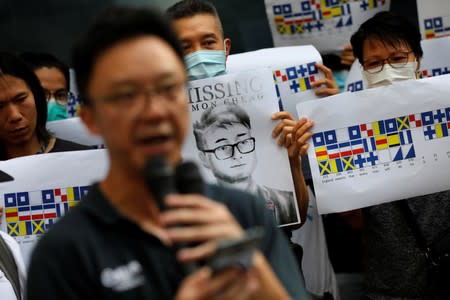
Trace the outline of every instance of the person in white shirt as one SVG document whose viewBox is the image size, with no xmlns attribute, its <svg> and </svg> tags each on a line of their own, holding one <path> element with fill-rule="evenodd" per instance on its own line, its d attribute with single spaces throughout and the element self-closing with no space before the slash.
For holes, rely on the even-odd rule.
<svg viewBox="0 0 450 300">
<path fill-rule="evenodd" d="M 0 295 L 2 300 L 11 300 L 24 299 L 24 290 L 26 275 L 25 267 L 19 245 L 14 238 L 1 231 L 0 232 L 0 239 L 2 239 L 0 247 Z M 9 277 L 14 275 L 9 273 L 4 269 L 5 265 L 8 259 L 10 263 L 11 257 L 14 261 L 12 265 L 18 269 L 16 270 L 18 282 L 14 283 Z"/>
</svg>

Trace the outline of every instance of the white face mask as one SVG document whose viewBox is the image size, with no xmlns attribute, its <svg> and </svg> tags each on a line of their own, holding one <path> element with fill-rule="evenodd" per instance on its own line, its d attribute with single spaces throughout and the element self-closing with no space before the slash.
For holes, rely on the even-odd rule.
<svg viewBox="0 0 450 300">
<path fill-rule="evenodd" d="M 378 73 L 372 74 L 366 71 L 363 71 L 363 77 L 366 84 L 367 88 L 372 88 L 389 85 L 394 82 L 406 80 L 416 79 L 417 63 L 416 61 L 412 62 L 409 62 L 402 67 L 396 68 L 391 67 L 389 64 L 385 64 L 382 70 Z"/>
</svg>

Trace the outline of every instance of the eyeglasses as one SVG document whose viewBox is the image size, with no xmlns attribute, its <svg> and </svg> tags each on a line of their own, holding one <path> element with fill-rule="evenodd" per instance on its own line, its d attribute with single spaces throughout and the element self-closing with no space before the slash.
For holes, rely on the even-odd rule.
<svg viewBox="0 0 450 300">
<path fill-rule="evenodd" d="M 105 97 L 98 99 L 99 101 L 107 103 L 122 110 L 127 111 L 131 110 L 136 111 L 144 108 L 147 99 L 157 96 L 169 100 L 178 100 L 181 96 L 185 94 L 185 81 L 181 82 L 171 82 L 160 84 L 153 88 L 144 87 L 135 85 L 126 85 L 119 87 L 116 91 Z"/>
<path fill-rule="evenodd" d="M 53 93 L 49 91 L 44 89 L 45 95 L 47 102 L 54 98 L 57 103 L 61 105 L 67 105 L 68 100 L 69 98 L 72 94 L 68 91 L 64 89 L 60 90 L 57 91 Z"/>
<path fill-rule="evenodd" d="M 384 67 L 385 63 L 387 63 L 393 68 L 401 68 L 405 67 L 408 62 L 409 54 L 413 52 L 414 51 L 409 51 L 407 52 L 398 52 L 392 55 L 385 59 L 369 59 L 363 62 L 363 66 L 365 71 L 372 74 L 378 73 L 382 71 Z"/>
<path fill-rule="evenodd" d="M 224 160 L 234 156 L 234 150 L 236 147 L 238 151 L 242 154 L 246 154 L 254 151 L 255 149 L 255 138 L 251 137 L 242 141 L 240 141 L 234 144 L 223 145 L 211 150 L 202 150 L 203 152 L 210 153 L 214 153 L 215 157 L 219 160 Z"/>
</svg>

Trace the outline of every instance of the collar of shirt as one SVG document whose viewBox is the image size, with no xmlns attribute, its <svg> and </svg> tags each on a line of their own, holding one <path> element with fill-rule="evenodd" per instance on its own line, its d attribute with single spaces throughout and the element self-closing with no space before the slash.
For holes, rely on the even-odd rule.
<svg viewBox="0 0 450 300">
<path fill-rule="evenodd" d="M 94 183 L 89 190 L 88 195 L 84 201 L 86 207 L 88 211 L 96 217 L 102 222 L 108 225 L 112 225 L 119 222 L 128 220 L 115 209 L 107 199 L 101 191 L 98 183 Z"/>
</svg>

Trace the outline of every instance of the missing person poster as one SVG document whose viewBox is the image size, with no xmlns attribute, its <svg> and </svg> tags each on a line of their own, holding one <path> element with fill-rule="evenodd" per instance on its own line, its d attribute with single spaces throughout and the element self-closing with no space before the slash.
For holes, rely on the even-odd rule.
<svg viewBox="0 0 450 300">
<path fill-rule="evenodd" d="M 0 162 L 0 170 L 12 177 L 13 180 L 0 182 L 0 204 L 4 209 L 0 229 L 14 237 L 20 246 L 26 266 L 28 265 L 32 250 L 42 235 L 62 217 L 79 203 L 81 199 L 88 191 L 90 184 L 103 178 L 106 174 L 108 164 L 106 150 L 90 150 L 88 151 L 74 151 L 27 156 Z"/>
<path fill-rule="evenodd" d="M 265 200 L 266 208 L 271 211 L 280 226 L 300 223 L 300 219 L 289 161 L 286 149 L 278 146 L 276 140 L 272 138 L 271 133 L 277 122 L 271 121 L 271 115 L 279 110 L 273 82 L 272 72 L 268 69 L 261 69 L 248 72 L 230 74 L 201 80 L 191 81 L 187 88 L 189 107 L 191 114 L 191 122 L 182 155 L 184 159 L 194 161 L 199 165 L 206 181 L 220 185 L 233 187 L 253 193 Z"/>
</svg>

